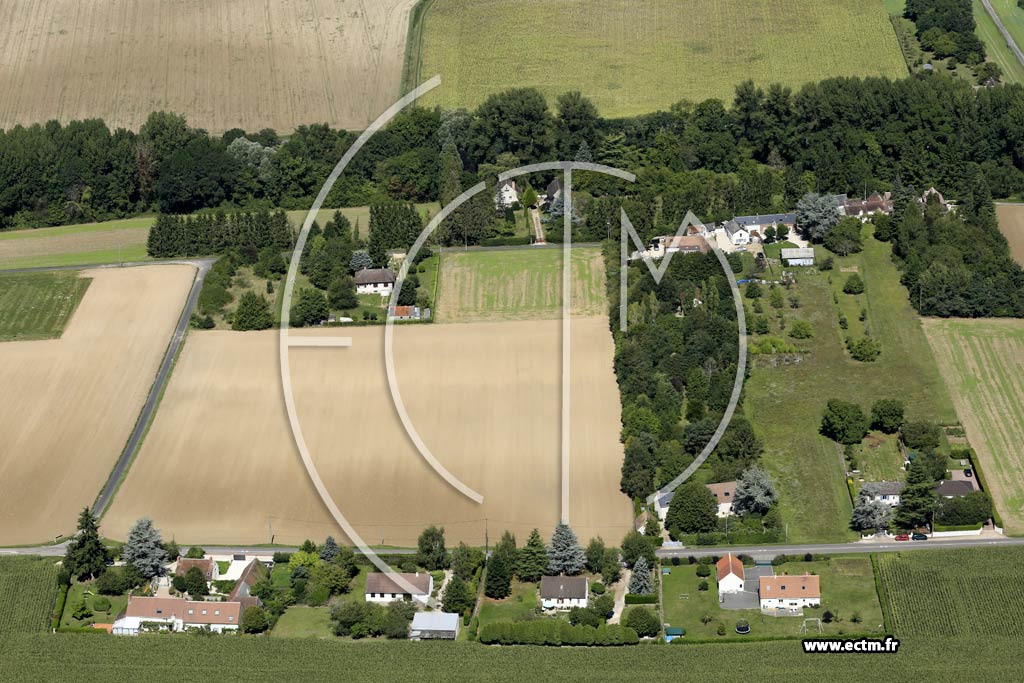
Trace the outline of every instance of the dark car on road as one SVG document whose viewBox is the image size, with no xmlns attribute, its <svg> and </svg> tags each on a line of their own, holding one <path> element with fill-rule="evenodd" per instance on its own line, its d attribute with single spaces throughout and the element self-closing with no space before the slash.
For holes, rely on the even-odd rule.
<svg viewBox="0 0 1024 683">
<path fill-rule="evenodd" d="M 916 541 L 921 541 L 928 540 L 928 536 L 924 534 L 919 533 L 915 533 L 911 535 L 911 540 Z"/>
</svg>

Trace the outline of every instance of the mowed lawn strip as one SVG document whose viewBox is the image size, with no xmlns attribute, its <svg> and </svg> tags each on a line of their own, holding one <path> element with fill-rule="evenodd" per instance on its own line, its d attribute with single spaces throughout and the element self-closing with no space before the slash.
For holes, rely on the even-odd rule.
<svg viewBox="0 0 1024 683">
<path fill-rule="evenodd" d="M 287 609 L 277 622 L 271 634 L 275 637 L 290 638 L 320 638 L 333 636 L 329 607 L 312 607 L 297 605 Z"/>
<path fill-rule="evenodd" d="M 1015 534 L 1024 533 L 1024 458 L 1021 446 L 1024 442 L 1024 320 L 991 320 L 927 319 L 925 328 L 950 391 L 953 395 L 970 444 L 975 450 L 1007 532 Z"/>
<path fill-rule="evenodd" d="M 801 309 L 787 311 L 787 317 L 809 320 L 814 330 L 809 353 L 800 357 L 800 363 L 772 365 L 758 358 L 746 387 L 745 412 L 766 445 L 763 463 L 775 478 L 781 493 L 780 509 L 785 523 L 789 525 L 789 542 L 819 542 L 849 540 L 853 535 L 848 528 L 851 505 L 846 487 L 843 456 L 836 444 L 818 433 L 824 406 L 831 397 L 858 402 L 866 412 L 877 398 L 897 398 L 905 402 L 908 418 L 954 423 L 957 416 L 923 332 L 919 317 L 910 305 L 906 289 L 899 283 L 899 273 L 891 262 L 889 245 L 868 237 L 863 253 L 836 260 L 836 269 L 828 273 L 800 274 L 794 291 L 801 301 Z M 842 342 L 845 332 L 839 328 L 837 308 L 832 299 L 834 291 L 843 302 L 842 285 L 848 275 L 838 269 L 855 265 L 866 283 L 866 293 L 860 297 L 868 312 L 867 327 L 882 344 L 882 354 L 874 363 L 860 363 L 849 357 Z M 819 246 L 819 262 L 827 253 Z"/>
<path fill-rule="evenodd" d="M 532 248 L 445 253 L 442 264 L 437 322 L 461 322 L 558 318 L 562 312 L 562 249 Z M 571 286 L 572 314 L 578 316 L 597 316 L 605 311 L 604 270 L 600 248 L 573 248 L 572 253 L 572 281 Z"/>
<path fill-rule="evenodd" d="M 737 83 L 753 78 L 762 87 L 774 82 L 793 87 L 832 76 L 885 76 L 898 79 L 907 73 L 883 0 L 827 0 L 813 3 L 793 0 L 753 3 L 743 0 L 647 0 L 641 4 L 627 0 L 434 0 L 424 18 L 421 67 L 417 83 L 440 73 L 443 85 L 426 96 L 427 103 L 452 107 L 475 107 L 490 94 L 512 87 L 537 87 L 551 102 L 562 93 L 576 89 L 593 100 L 604 117 L 622 117 L 662 110 L 681 100 L 697 102 L 714 97 L 731 103 Z"/>
<path fill-rule="evenodd" d="M 92 279 L 78 277 L 77 273 L 46 273 L 11 274 L 0 275 L 0 341 L 14 341 L 59 338 L 89 286 Z"/>
</svg>

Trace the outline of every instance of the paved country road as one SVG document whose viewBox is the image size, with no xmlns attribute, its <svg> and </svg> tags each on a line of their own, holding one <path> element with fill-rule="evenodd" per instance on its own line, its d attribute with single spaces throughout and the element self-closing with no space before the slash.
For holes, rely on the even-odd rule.
<svg viewBox="0 0 1024 683">
<path fill-rule="evenodd" d="M 208 555 L 230 555 L 235 554 L 258 555 L 267 555 L 277 552 L 297 552 L 299 547 L 273 546 L 220 546 L 202 545 Z M 27 555 L 53 557 L 64 557 L 69 542 L 65 541 L 59 544 L 43 546 L 4 548 L 0 548 L 0 556 L 9 555 Z M 375 552 L 385 555 L 415 555 L 418 551 L 414 549 L 404 548 L 372 548 Z M 182 549 L 186 548 L 190 544 L 182 544 Z M 359 549 L 354 549 L 355 553 L 360 554 Z"/>
<path fill-rule="evenodd" d="M 865 541 L 844 543 L 748 546 L 660 548 L 656 553 L 658 558 L 720 556 L 727 552 L 750 555 L 758 559 L 766 559 L 782 554 L 796 555 L 810 553 L 830 554 L 851 553 L 896 552 L 908 550 L 943 549 L 1024 545 L 1024 538 L 988 536 L 990 537 L 958 537 L 942 539 L 930 539 L 926 541 Z"/>
<path fill-rule="evenodd" d="M 161 265 L 171 263 L 192 265 L 198 269 L 196 275 L 175 329 L 145 403 L 125 446 L 107 481 L 101 490 L 93 506 L 93 513 L 102 516 L 128 467 L 143 437 L 159 401 L 177 355 L 180 349 L 199 296 L 205 276 L 214 262 L 213 258 L 184 261 L 161 261 Z"/>
</svg>

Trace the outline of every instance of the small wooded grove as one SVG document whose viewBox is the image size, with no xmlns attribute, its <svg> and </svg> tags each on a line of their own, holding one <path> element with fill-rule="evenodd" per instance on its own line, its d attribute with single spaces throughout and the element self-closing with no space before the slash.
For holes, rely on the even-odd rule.
<svg viewBox="0 0 1024 683">
<path fill-rule="evenodd" d="M 157 258 L 203 256 L 223 253 L 232 248 L 251 249 L 254 253 L 267 247 L 273 247 L 281 251 L 290 249 L 294 242 L 293 233 L 286 215 L 283 211 L 264 211 L 233 213 L 207 213 L 190 216 L 161 214 L 157 218 L 148 235 L 147 251 L 150 256 Z"/>
</svg>

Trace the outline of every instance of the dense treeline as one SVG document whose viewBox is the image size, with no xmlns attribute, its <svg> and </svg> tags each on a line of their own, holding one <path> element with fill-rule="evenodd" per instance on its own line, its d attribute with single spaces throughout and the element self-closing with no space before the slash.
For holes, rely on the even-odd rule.
<svg viewBox="0 0 1024 683">
<path fill-rule="evenodd" d="M 644 237 L 675 229 L 688 209 L 706 221 L 724 220 L 735 214 L 787 211 L 807 192 L 861 194 L 875 190 L 922 191 L 932 185 L 967 208 L 956 218 L 925 213 L 922 224 L 908 211 L 897 217 L 893 248 L 921 311 L 941 315 L 1018 315 L 1020 268 L 1010 260 L 991 213 L 991 198 L 1024 192 L 1024 87 L 971 88 L 967 83 L 935 73 L 898 80 L 839 78 L 809 84 L 796 91 L 775 84 L 763 89 L 748 81 L 738 86 L 731 107 L 720 101 L 681 102 L 667 111 L 628 119 L 605 120 L 580 93 L 563 94 L 552 109 L 536 90 L 516 89 L 492 95 L 473 112 L 412 109 L 402 112 L 358 154 L 328 196 L 328 205 L 379 204 L 367 247 L 376 266 L 388 250 L 408 248 L 421 222 L 402 202 L 438 199 L 448 203 L 464 189 L 519 165 L 556 158 L 584 158 L 637 172 L 635 185 L 592 174 L 579 174 L 573 207 L 577 238 L 598 239 L 616 235 L 621 207 Z M 217 207 L 306 206 L 354 135 L 319 125 L 301 127 L 285 141 L 269 130 L 250 135 L 239 129 L 214 138 L 172 114 L 154 113 L 138 133 L 108 130 L 100 120 L 19 128 L 0 134 L 0 226 L 34 226 L 128 214 L 155 208 L 169 214 Z M 474 244 L 511 235 L 508 212 L 494 211 L 493 191 L 484 191 L 461 207 L 436 234 L 440 244 Z M 959 0 L 956 12 L 934 12 L 939 3 L 919 1 L 907 5 L 922 31 L 964 32 L 970 29 Z M 539 174 L 519 179 L 522 196 L 535 196 L 555 175 Z M 547 231 L 551 240 L 560 240 L 562 205 L 555 201 Z M 159 253 L 194 253 L 186 237 L 180 247 L 160 247 Z"/>
<path fill-rule="evenodd" d="M 219 213 L 188 216 L 161 214 L 150 230 L 147 243 L 147 253 L 154 257 L 183 257 L 219 254 L 233 248 L 248 249 L 254 254 L 267 247 L 275 247 L 279 250 L 291 249 L 294 240 L 292 231 L 286 215 L 283 211 L 260 211 L 229 214 Z"/>
<path fill-rule="evenodd" d="M 613 307 L 612 324 L 616 338 L 615 368 L 622 402 L 622 440 L 626 447 L 620 490 L 634 498 L 645 497 L 680 474 L 709 441 L 729 402 L 737 367 L 738 329 L 729 284 L 714 254 L 676 254 L 659 284 L 640 261 L 629 267 L 628 332 L 618 332 L 618 306 Z M 716 480 L 733 479 L 760 456 L 762 447 L 746 419 L 734 418 L 717 450 L 713 465 Z M 609 297 L 617 302 L 617 268 L 609 261 Z M 682 421 L 684 401 L 686 424 Z"/>
<path fill-rule="evenodd" d="M 954 56 L 958 61 L 973 65 L 980 63 L 985 57 L 984 45 L 975 34 L 975 24 L 971 0 L 907 0 L 903 16 L 915 22 L 917 35 L 923 47 L 934 52 L 940 58 Z"/>
</svg>

